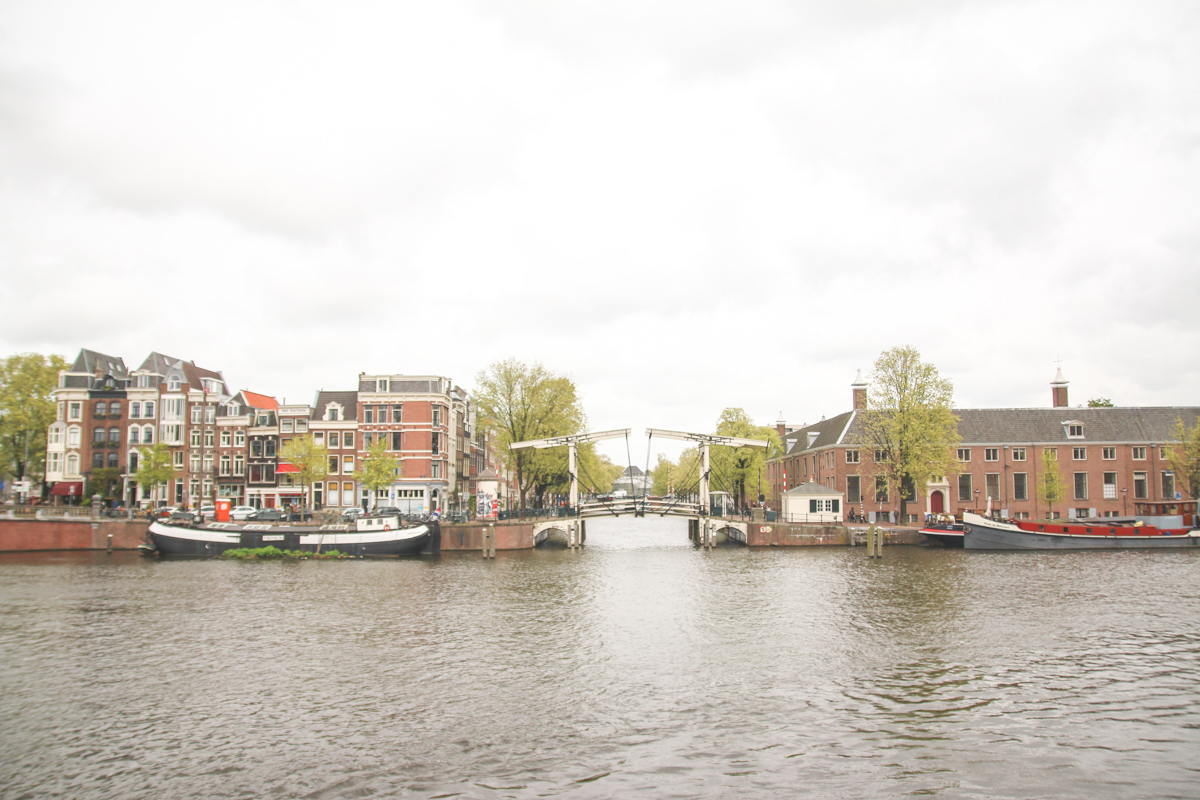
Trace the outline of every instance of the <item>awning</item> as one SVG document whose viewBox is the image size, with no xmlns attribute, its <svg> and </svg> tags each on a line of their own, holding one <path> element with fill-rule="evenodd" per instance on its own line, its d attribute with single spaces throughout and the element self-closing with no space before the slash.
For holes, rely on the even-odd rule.
<svg viewBox="0 0 1200 800">
<path fill-rule="evenodd" d="M 51 495 L 60 496 L 82 496 L 83 492 L 83 482 L 59 482 L 54 485 L 51 491 Z"/>
<path fill-rule="evenodd" d="M 278 474 L 295 473 L 299 473 L 300 469 L 294 465 L 286 463 L 281 463 L 277 466 L 276 473 Z"/>
</svg>

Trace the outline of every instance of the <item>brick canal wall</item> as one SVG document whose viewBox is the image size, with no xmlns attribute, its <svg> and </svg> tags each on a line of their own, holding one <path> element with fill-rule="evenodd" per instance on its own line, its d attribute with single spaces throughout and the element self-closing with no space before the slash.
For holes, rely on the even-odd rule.
<svg viewBox="0 0 1200 800">
<path fill-rule="evenodd" d="M 441 551 L 482 551 L 483 533 L 490 525 L 479 523 L 468 523 L 464 524 L 441 524 Z M 495 524 L 496 551 L 507 550 L 532 549 L 534 545 L 534 527 L 532 523 Z"/>
<path fill-rule="evenodd" d="M 84 550 L 106 550 L 108 545 L 108 535 L 112 535 L 113 550 L 133 550 L 146 541 L 148 523 L 144 521 L 69 519 L 60 518 L 44 520 L 0 520 L 0 552 Z"/>
<path fill-rule="evenodd" d="M 858 526 L 799 524 L 751 523 L 747 530 L 747 545 L 760 547 L 767 546 L 849 546 L 865 535 L 866 526 Z M 885 545 L 910 544 L 920 544 L 925 540 L 916 528 L 885 528 Z"/>
</svg>

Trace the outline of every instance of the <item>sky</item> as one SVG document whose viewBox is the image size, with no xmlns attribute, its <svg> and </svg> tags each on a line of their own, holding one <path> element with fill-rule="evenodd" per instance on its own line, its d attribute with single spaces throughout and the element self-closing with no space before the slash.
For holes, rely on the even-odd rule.
<svg viewBox="0 0 1200 800">
<path fill-rule="evenodd" d="M 759 423 L 808 424 L 851 408 L 851 383 L 887 348 L 910 344 L 954 384 L 957 407 L 1048 407 L 1057 369 L 1069 380 L 1072 405 L 1103 396 L 1125 406 L 1200 405 L 1200 6 L 1194 2 L 1004 1 L 735 2 L 624 0 L 376 2 L 77 2 L 0 0 L 0 353 L 77 353 L 82 347 L 122 357 L 132 369 L 154 350 L 223 372 L 231 386 L 310 404 L 318 389 L 353 390 L 359 372 L 445 375 L 470 392 L 480 372 L 503 358 L 539 363 L 576 381 L 592 431 L 632 427 L 631 462 L 646 461 L 645 427 L 711 432 L 723 408 L 742 407 Z M 619 439 L 600 448 L 623 464 L 627 447 Z M 679 448 L 658 439 L 649 446 L 673 456 Z"/>
</svg>

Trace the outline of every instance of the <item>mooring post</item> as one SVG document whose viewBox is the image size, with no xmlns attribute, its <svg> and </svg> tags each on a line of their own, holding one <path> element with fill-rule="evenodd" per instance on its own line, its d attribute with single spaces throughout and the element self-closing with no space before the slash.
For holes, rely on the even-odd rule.
<svg viewBox="0 0 1200 800">
<path fill-rule="evenodd" d="M 107 552 L 111 555 L 113 548 L 113 534 L 107 534 Z"/>
<path fill-rule="evenodd" d="M 495 558 L 495 527 L 492 523 L 484 530 L 482 547 L 483 551 L 483 558 Z"/>
</svg>

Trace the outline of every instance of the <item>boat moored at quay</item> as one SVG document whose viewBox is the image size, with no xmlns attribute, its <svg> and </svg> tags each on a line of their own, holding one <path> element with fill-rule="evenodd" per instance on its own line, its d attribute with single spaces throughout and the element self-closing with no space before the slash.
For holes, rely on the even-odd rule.
<svg viewBox="0 0 1200 800">
<path fill-rule="evenodd" d="M 930 540 L 947 547 L 963 547 L 964 537 L 963 524 L 955 521 L 935 520 L 929 520 L 921 530 L 920 533 Z"/>
<path fill-rule="evenodd" d="M 350 523 L 325 525 L 247 522 L 243 523 L 227 522 L 187 523 L 174 520 L 154 521 L 147 534 L 153 545 L 153 552 L 165 556 L 214 557 L 235 549 L 273 546 L 285 551 L 326 552 L 333 550 L 350 556 L 377 557 L 405 556 L 435 551 L 441 532 L 437 520 L 406 525 L 399 515 L 361 516 Z"/>
<path fill-rule="evenodd" d="M 1158 526 L 1141 519 L 1131 522 L 1114 520 L 1071 520 L 1061 523 L 1057 521 L 996 520 L 967 512 L 963 514 L 963 547 L 968 550 L 1056 550 L 1103 549 L 1200 548 L 1200 530 L 1185 524 L 1177 527 Z"/>
</svg>

